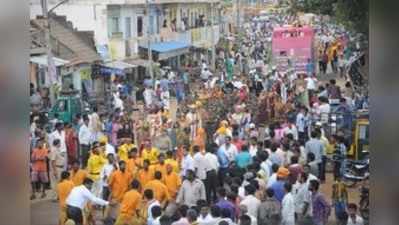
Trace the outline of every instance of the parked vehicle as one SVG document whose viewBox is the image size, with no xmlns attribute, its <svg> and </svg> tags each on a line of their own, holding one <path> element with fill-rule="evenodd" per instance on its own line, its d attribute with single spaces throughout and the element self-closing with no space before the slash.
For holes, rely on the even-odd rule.
<svg viewBox="0 0 399 225">
<path fill-rule="evenodd" d="M 348 187 L 352 187 L 356 185 L 358 183 L 366 180 L 369 179 L 370 174 L 369 169 L 369 159 L 364 159 L 366 160 L 347 160 L 346 163 L 344 173 L 342 178 L 344 182 Z"/>
</svg>

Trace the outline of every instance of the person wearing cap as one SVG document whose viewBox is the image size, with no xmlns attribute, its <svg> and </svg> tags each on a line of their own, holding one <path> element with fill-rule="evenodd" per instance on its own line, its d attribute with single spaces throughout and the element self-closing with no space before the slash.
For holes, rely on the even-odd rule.
<svg viewBox="0 0 399 225">
<path fill-rule="evenodd" d="M 118 149 L 118 156 L 119 160 L 123 160 L 123 161 L 127 162 L 129 157 L 128 158 L 128 153 L 131 149 L 136 147 L 135 144 L 132 143 L 132 139 L 130 138 L 126 138 L 122 139 L 123 143 Z"/>
<path fill-rule="evenodd" d="M 97 142 L 95 142 L 94 144 L 93 142 L 93 147 L 87 164 L 88 178 L 89 178 L 95 183 L 91 186 L 93 186 L 93 190 L 92 190 L 95 196 L 100 197 L 102 187 L 100 179 L 100 173 L 103 167 L 106 163 L 106 159 L 101 156 L 100 155 L 99 150 L 99 146 Z"/>
<path fill-rule="evenodd" d="M 283 198 L 285 194 L 284 188 L 284 184 L 287 182 L 287 178 L 289 174 L 289 170 L 288 169 L 284 167 L 280 167 L 277 172 L 277 179 L 271 186 L 275 194 L 276 199 L 281 203 Z"/>
<path fill-rule="evenodd" d="M 108 142 L 108 138 L 105 136 L 101 136 L 99 139 L 100 146 L 102 147 L 105 158 L 108 154 L 112 154 L 116 160 L 117 156 L 114 146 L 113 146 L 109 143 Z"/>
</svg>

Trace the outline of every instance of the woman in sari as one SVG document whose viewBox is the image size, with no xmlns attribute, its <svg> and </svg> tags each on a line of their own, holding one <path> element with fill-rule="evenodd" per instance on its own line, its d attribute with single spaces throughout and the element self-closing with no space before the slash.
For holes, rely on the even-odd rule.
<svg viewBox="0 0 399 225">
<path fill-rule="evenodd" d="M 67 124 L 65 127 L 65 141 L 67 149 L 67 159 L 68 165 L 71 165 L 71 163 L 78 159 L 78 140 L 77 135 L 71 124 Z"/>
</svg>

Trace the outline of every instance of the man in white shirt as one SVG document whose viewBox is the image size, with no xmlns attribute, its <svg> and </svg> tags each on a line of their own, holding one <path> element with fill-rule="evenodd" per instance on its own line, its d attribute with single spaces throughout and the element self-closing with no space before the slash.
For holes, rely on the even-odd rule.
<svg viewBox="0 0 399 225">
<path fill-rule="evenodd" d="M 206 193 L 208 202 L 215 201 L 216 201 L 217 197 L 217 189 L 218 185 L 217 185 L 219 181 L 217 176 L 219 167 L 219 162 L 217 157 L 214 153 L 214 151 L 212 148 L 208 148 L 206 153 L 204 157 L 205 157 L 205 159 L 208 163 L 210 168 L 207 172 L 206 180 L 207 178 L 206 187 Z"/>
<path fill-rule="evenodd" d="M 65 140 L 65 133 L 63 123 L 59 122 L 55 124 L 55 130 L 50 134 L 49 139 L 49 143 L 52 144 L 54 140 L 59 139 L 60 141 L 60 149 L 59 147 L 60 152 L 64 152 L 65 153 L 67 152 Z"/>
<path fill-rule="evenodd" d="M 304 176 L 306 176 L 307 177 L 306 182 L 305 182 L 308 188 L 309 188 L 310 182 L 311 180 L 315 180 L 319 181 L 319 179 L 314 175 L 310 173 L 311 169 L 311 167 L 307 164 L 308 165 L 304 165 L 304 172 L 303 170 L 304 174 L 303 172 Z"/>
<path fill-rule="evenodd" d="M 348 220 L 347 225 L 364 225 L 364 223 L 363 218 L 358 215 L 357 214 L 357 205 L 353 203 L 349 203 L 347 209 L 348 207 Z"/>
<path fill-rule="evenodd" d="M 72 220 L 78 225 L 82 225 L 83 223 L 83 215 L 82 213 L 84 208 L 88 202 L 89 201 L 95 204 L 99 205 L 106 206 L 110 204 L 109 202 L 97 197 L 89 191 L 92 188 L 93 182 L 90 178 L 85 178 L 82 185 L 73 188 L 68 196 L 66 200 L 67 212 L 67 217 Z"/>
<path fill-rule="evenodd" d="M 199 225 L 213 225 L 214 223 L 214 221 L 212 217 L 209 212 L 209 207 L 206 201 L 205 200 L 202 200 L 198 201 L 198 206 L 200 210 L 199 217 L 198 215 L 197 221 Z"/>
<path fill-rule="evenodd" d="M 318 110 L 320 114 L 320 119 L 323 124 L 328 123 L 329 116 L 330 112 L 330 106 L 328 102 L 328 99 L 321 97 L 319 99 L 321 103 L 318 107 Z"/>
<path fill-rule="evenodd" d="M 261 201 L 255 197 L 256 188 L 253 185 L 249 184 L 245 186 L 245 192 L 246 196 L 245 197 L 240 203 L 241 205 L 245 205 L 247 208 L 249 216 L 250 215 L 256 218 L 259 206 L 261 203 Z"/>
<path fill-rule="evenodd" d="M 146 200 L 147 204 L 147 224 L 152 224 L 153 220 L 152 209 L 154 206 L 160 206 L 160 205 L 159 201 L 154 198 L 154 193 L 152 189 L 146 189 L 144 192 L 144 199 Z"/>
<path fill-rule="evenodd" d="M 207 171 L 211 170 L 210 164 L 209 163 L 206 159 L 204 154 L 200 152 L 199 145 L 198 147 L 197 145 L 193 147 L 193 151 L 194 155 L 193 158 L 194 168 L 196 175 L 196 177 L 200 179 L 204 182 L 205 182 Z"/>
<path fill-rule="evenodd" d="M 237 224 L 242 225 L 257 225 L 257 217 L 253 216 L 250 214 L 248 214 L 248 210 L 246 205 L 242 205 L 242 203 L 239 207 L 240 212 L 239 223 Z"/>
<path fill-rule="evenodd" d="M 89 120 L 88 116 L 84 114 L 83 119 L 83 123 L 80 127 L 78 136 L 80 145 L 80 153 L 79 155 L 82 161 L 81 162 L 81 163 L 84 169 L 87 165 L 87 163 L 89 156 L 89 152 L 90 148 L 91 138 L 92 135 L 90 129 L 88 128 Z"/>
<path fill-rule="evenodd" d="M 197 201 L 200 200 L 205 200 L 206 198 L 206 193 L 205 186 L 202 181 L 196 178 L 195 179 L 194 171 L 192 170 L 187 170 L 187 179 L 184 180 L 178 194 L 176 199 L 176 203 L 180 204 L 184 204 L 190 207 L 195 206 L 197 205 Z"/>
<path fill-rule="evenodd" d="M 184 177 L 187 175 L 187 170 L 193 170 L 194 172 L 194 161 L 193 159 L 187 150 L 187 148 L 185 145 L 183 148 L 183 154 L 184 156 L 181 163 L 181 176 Z"/>
<path fill-rule="evenodd" d="M 119 96 L 114 95 L 114 110 L 118 108 L 122 111 L 124 110 L 124 107 L 123 102 Z"/>
<path fill-rule="evenodd" d="M 295 203 L 294 198 L 291 192 L 292 188 L 292 185 L 288 182 L 284 184 L 284 186 L 285 194 L 282 201 L 282 225 L 295 225 Z"/>
<path fill-rule="evenodd" d="M 287 123 L 289 124 L 283 129 L 284 135 L 291 134 L 293 135 L 294 140 L 298 140 L 298 131 L 295 125 L 291 123 Z"/>
<path fill-rule="evenodd" d="M 225 143 L 219 148 L 222 150 L 226 152 L 227 158 L 229 161 L 230 162 L 234 161 L 236 156 L 238 152 L 238 151 L 235 145 L 231 144 L 231 136 L 230 138 L 229 136 L 225 138 Z"/>
<path fill-rule="evenodd" d="M 296 125 L 298 134 L 298 138 L 302 140 L 306 139 L 305 138 L 305 127 L 306 123 L 305 118 L 305 108 L 303 107 L 301 107 L 299 112 L 296 117 Z"/>
<path fill-rule="evenodd" d="M 212 74 L 208 68 L 204 68 L 201 73 L 201 78 L 203 82 L 204 82 L 208 81 L 209 77 L 213 76 L 212 75 Z"/>
<path fill-rule="evenodd" d="M 306 222 L 312 221 L 312 195 L 306 182 L 308 178 L 307 174 L 302 173 L 302 174 L 298 176 L 298 180 L 297 181 L 293 187 L 293 191 L 295 206 L 295 212 L 297 216 L 298 222 L 298 223 L 303 224 L 309 224 Z"/>
<path fill-rule="evenodd" d="M 110 190 L 108 186 L 108 179 L 113 171 L 115 170 L 116 164 L 114 164 L 115 159 L 113 154 L 107 154 L 108 163 L 104 165 L 100 173 L 100 177 L 102 186 L 102 196 L 104 200 L 107 200 L 110 194 Z"/>
<path fill-rule="evenodd" d="M 273 184 L 273 183 L 277 181 L 277 172 L 279 168 L 279 165 L 277 164 L 273 164 L 271 168 L 272 168 L 272 173 L 268 180 L 267 184 L 267 188 L 271 187 Z"/>
<path fill-rule="evenodd" d="M 63 172 L 66 168 L 66 152 L 61 152 L 60 149 L 61 144 L 59 139 L 55 139 L 52 144 L 51 149 L 49 153 L 50 167 L 50 180 L 52 189 L 54 193 L 55 198 L 57 195 L 57 186 L 59 179 L 60 181 L 62 170 Z"/>
<path fill-rule="evenodd" d="M 143 93 L 143 96 L 145 101 L 146 107 L 150 107 L 152 105 L 153 101 L 153 96 L 155 96 L 155 94 L 154 90 L 149 87 L 146 87 Z"/>
</svg>

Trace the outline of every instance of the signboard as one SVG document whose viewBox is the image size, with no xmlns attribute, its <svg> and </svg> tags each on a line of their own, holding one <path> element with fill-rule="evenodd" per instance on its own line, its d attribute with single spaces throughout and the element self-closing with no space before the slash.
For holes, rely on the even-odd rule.
<svg viewBox="0 0 399 225">
<path fill-rule="evenodd" d="M 107 75 L 109 76 L 113 74 L 115 75 L 119 75 L 120 76 L 125 75 L 125 72 L 123 70 L 115 68 L 108 67 L 101 65 L 93 65 L 92 68 L 93 74 L 98 75 Z"/>
<path fill-rule="evenodd" d="M 97 51 L 100 55 L 103 61 L 109 61 L 110 59 L 109 51 L 108 46 L 109 45 L 97 45 L 96 47 Z"/>
</svg>

